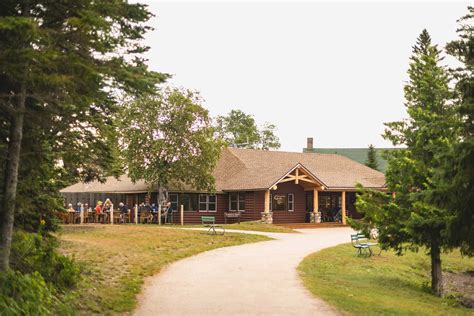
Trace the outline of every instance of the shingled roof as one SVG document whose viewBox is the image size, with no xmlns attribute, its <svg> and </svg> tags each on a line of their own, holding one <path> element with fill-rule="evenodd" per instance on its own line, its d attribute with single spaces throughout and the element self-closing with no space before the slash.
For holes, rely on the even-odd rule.
<svg viewBox="0 0 474 316">
<path fill-rule="evenodd" d="M 326 189 L 354 189 L 357 183 L 372 188 L 383 188 L 385 184 L 384 174 L 343 156 L 335 154 L 301 153 L 294 152 L 268 151 L 249 149 L 226 148 L 222 151 L 221 156 L 213 173 L 216 180 L 216 191 L 260 190 L 269 188 L 296 166 L 301 165 L 319 180 Z M 121 193 L 146 192 L 149 187 L 142 181 L 133 184 L 129 178 L 125 175 L 117 179 L 109 177 L 105 183 L 95 182 L 85 184 L 78 183 L 64 189 L 60 192 L 103 192 L 110 193 L 114 192 Z"/>
<path fill-rule="evenodd" d="M 235 157 L 243 167 L 232 175 L 222 176 L 226 179 L 222 185 L 222 191 L 232 190 L 268 189 L 279 179 L 289 171 L 299 164 L 303 166 L 315 176 L 327 189 L 352 188 L 358 183 L 371 188 L 383 188 L 385 184 L 384 174 L 363 165 L 343 156 L 334 154 L 322 154 L 256 150 L 250 149 L 240 149 L 228 148 L 222 152 L 224 160 L 227 155 L 231 155 Z M 219 165 L 215 170 L 219 173 Z M 216 173 L 220 177 L 223 175 Z"/>
</svg>

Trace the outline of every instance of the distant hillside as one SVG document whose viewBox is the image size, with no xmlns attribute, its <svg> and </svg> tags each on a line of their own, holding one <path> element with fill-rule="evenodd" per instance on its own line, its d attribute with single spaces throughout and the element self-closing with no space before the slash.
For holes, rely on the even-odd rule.
<svg viewBox="0 0 474 316">
<path fill-rule="evenodd" d="M 338 154 L 349 158 L 360 163 L 365 164 L 367 158 L 368 148 L 314 148 L 311 150 L 306 149 L 308 148 L 303 148 L 303 152 L 308 152 L 328 154 Z M 382 151 L 391 150 L 397 150 L 394 148 L 376 148 L 377 157 L 378 165 L 379 163 L 379 168 L 381 172 L 385 172 L 387 165 L 387 161 L 381 157 Z"/>
</svg>

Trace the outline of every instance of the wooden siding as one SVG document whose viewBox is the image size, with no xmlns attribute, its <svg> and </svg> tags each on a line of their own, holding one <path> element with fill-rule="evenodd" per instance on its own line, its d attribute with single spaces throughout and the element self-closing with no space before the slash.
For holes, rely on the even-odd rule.
<svg viewBox="0 0 474 316">
<path fill-rule="evenodd" d="M 277 190 L 272 190 L 271 193 L 273 195 L 283 195 L 294 194 L 294 211 L 273 211 L 273 221 L 275 224 L 284 223 L 304 223 L 306 220 L 306 193 L 303 187 L 299 185 L 292 182 L 287 182 L 283 183 L 279 183 L 277 186 Z"/>
<path fill-rule="evenodd" d="M 228 207 L 228 199 L 227 194 L 217 194 L 217 204 L 216 211 L 184 211 L 184 225 L 191 224 L 201 224 L 201 216 L 214 216 L 216 219 L 216 223 L 224 223 L 224 211 L 227 211 Z M 180 214 L 179 210 L 173 213 L 173 223 L 178 224 L 180 223 Z"/>
<path fill-rule="evenodd" d="M 294 223 L 304 223 L 307 221 L 306 208 L 306 193 L 302 186 L 296 184 L 291 182 L 279 183 L 277 190 L 270 192 L 273 194 L 294 194 L 294 211 L 273 211 L 273 220 L 275 224 Z M 106 198 L 110 198 L 115 205 L 122 201 L 126 203 L 132 211 L 130 216 L 133 222 L 133 206 L 138 203 L 145 200 L 147 194 L 118 194 L 96 193 L 63 193 L 65 199 L 66 205 L 70 203 L 75 206 L 78 202 L 89 203 L 93 208 L 98 200 L 105 201 Z M 217 212 L 184 211 L 184 224 L 201 224 L 201 216 L 216 216 L 216 223 L 224 223 L 224 212 L 228 210 L 229 206 L 229 193 L 217 194 Z M 261 214 L 264 210 L 264 191 L 247 191 L 245 194 L 245 211 L 241 215 L 241 221 L 255 221 L 261 219 Z M 348 216 L 356 218 L 361 218 L 360 214 L 356 212 L 355 205 L 355 193 L 349 191 L 346 196 Z M 180 216 L 179 211 L 173 214 L 173 223 L 180 223 Z M 320 192 L 320 197 L 324 195 L 331 195 L 340 196 L 340 192 Z M 228 223 L 236 222 L 236 219 L 229 219 Z M 312 195 L 312 191 L 307 193 Z M 152 192 L 152 199 L 154 197 Z"/>
</svg>

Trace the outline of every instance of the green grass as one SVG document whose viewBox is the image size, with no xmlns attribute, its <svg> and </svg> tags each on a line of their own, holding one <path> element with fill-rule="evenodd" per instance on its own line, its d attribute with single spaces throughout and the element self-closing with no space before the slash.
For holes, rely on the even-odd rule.
<svg viewBox="0 0 474 316">
<path fill-rule="evenodd" d="M 75 258 L 82 270 L 82 278 L 76 290 L 69 294 L 67 298 L 80 314 L 121 314 L 133 310 L 136 304 L 136 296 L 141 290 L 144 278 L 156 274 L 166 265 L 177 260 L 205 251 L 217 248 L 267 240 L 271 239 L 264 236 L 241 234 L 209 235 L 203 232 L 172 229 L 163 229 L 154 225 L 114 225 L 74 226 L 63 226 L 63 231 L 59 236 L 62 252 Z"/>
<path fill-rule="evenodd" d="M 278 226 L 271 224 L 266 224 L 259 222 L 249 221 L 239 223 L 228 224 L 224 225 L 226 230 L 238 230 L 253 231 L 266 232 L 287 233 L 297 233 L 291 229 L 286 227 Z M 182 226 L 178 226 L 176 227 L 191 228 L 202 228 L 202 225 L 186 225 Z"/>
<path fill-rule="evenodd" d="M 474 311 L 458 305 L 451 299 L 440 298 L 431 294 L 429 289 L 430 273 L 429 257 L 422 252 L 412 253 L 399 257 L 392 252 L 382 252 L 381 256 L 368 257 L 356 257 L 354 248 L 349 244 L 345 244 L 320 251 L 305 258 L 299 266 L 298 270 L 306 287 L 316 296 L 321 298 L 346 314 L 353 315 L 474 315 Z M 458 253 L 451 253 L 442 255 L 443 270 L 452 272 L 474 270 L 474 259 L 464 258 Z"/>
</svg>

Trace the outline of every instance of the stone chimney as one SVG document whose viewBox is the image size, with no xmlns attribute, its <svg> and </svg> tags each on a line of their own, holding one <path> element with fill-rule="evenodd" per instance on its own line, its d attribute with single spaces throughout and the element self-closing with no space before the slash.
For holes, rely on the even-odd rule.
<svg viewBox="0 0 474 316">
<path fill-rule="evenodd" d="M 309 153 L 310 152 L 313 150 L 313 139 L 312 137 L 308 137 L 307 140 L 307 145 L 306 149 Z"/>
</svg>

